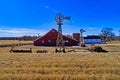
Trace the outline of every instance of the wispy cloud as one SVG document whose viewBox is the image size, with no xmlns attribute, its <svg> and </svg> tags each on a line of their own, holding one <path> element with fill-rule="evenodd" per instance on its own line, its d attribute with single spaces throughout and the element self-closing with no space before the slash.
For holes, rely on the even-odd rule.
<svg viewBox="0 0 120 80">
<path fill-rule="evenodd" d="M 47 5 L 43 6 L 47 9 L 50 7 Z"/>
<path fill-rule="evenodd" d="M 97 28 L 89 27 L 91 28 L 87 28 L 90 30 L 95 30 Z"/>
<path fill-rule="evenodd" d="M 44 5 L 44 8 L 51 11 L 51 12 L 55 14 L 59 12 L 60 11 L 62 10 L 57 10 L 56 8 L 52 7 L 51 6 L 47 4 L 48 5 Z"/>
<path fill-rule="evenodd" d="M 7 29 L 3 28 L 5 29 L 0 29 L 0 36 L 18 36 L 31 35 L 39 35 L 37 34 L 42 35 L 43 35 L 47 32 L 44 30 L 38 30 L 34 29 L 20 28 L 5 28 Z"/>
</svg>

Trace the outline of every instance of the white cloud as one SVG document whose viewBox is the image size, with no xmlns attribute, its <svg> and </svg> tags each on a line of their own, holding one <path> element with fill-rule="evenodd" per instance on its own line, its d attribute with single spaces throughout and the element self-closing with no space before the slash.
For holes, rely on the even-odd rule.
<svg viewBox="0 0 120 80">
<path fill-rule="evenodd" d="M 38 30 L 34 29 L 20 28 L 7 28 L 5 29 L 0 29 L 0 36 L 18 36 L 31 35 L 36 35 L 37 37 L 38 34 L 43 35 L 47 32 L 44 30 Z"/>
</svg>

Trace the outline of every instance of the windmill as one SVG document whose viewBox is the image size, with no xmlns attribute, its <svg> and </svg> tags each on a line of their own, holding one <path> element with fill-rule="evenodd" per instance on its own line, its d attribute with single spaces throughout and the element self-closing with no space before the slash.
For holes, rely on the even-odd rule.
<svg viewBox="0 0 120 80">
<path fill-rule="evenodd" d="M 81 45 L 84 44 L 83 33 L 84 32 L 86 31 L 84 29 L 80 29 L 80 43 Z"/>
<path fill-rule="evenodd" d="M 65 17 L 60 13 L 58 13 L 57 15 L 56 13 L 55 20 L 57 22 L 58 28 L 58 34 L 57 38 L 56 45 L 57 46 L 55 51 L 58 52 L 65 52 L 64 43 L 63 37 L 62 34 L 62 29 L 63 21 L 66 20 L 70 20 L 70 17 Z"/>
</svg>

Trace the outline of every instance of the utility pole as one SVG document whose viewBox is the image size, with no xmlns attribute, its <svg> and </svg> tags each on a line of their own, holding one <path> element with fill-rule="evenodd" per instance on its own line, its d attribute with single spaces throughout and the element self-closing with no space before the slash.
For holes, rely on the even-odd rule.
<svg viewBox="0 0 120 80">
<path fill-rule="evenodd" d="M 58 34 L 56 44 L 56 50 L 54 51 L 59 52 L 65 52 L 64 43 L 64 42 L 62 34 L 62 29 L 63 21 L 66 20 L 70 20 L 70 17 L 65 17 L 60 13 L 58 13 L 57 15 L 56 13 L 55 20 L 57 22 L 58 28 Z"/>
<path fill-rule="evenodd" d="M 119 38 L 118 36 L 120 42 L 120 29 L 119 31 Z"/>
</svg>

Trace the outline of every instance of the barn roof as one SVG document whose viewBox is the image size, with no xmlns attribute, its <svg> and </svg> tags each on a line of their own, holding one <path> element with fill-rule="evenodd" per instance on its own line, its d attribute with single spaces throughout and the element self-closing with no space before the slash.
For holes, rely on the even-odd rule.
<svg viewBox="0 0 120 80">
<path fill-rule="evenodd" d="M 59 34 L 58 33 L 54 28 L 52 29 L 47 33 L 43 36 L 40 37 L 35 40 L 36 41 L 47 36 L 52 35 L 54 34 L 56 36 L 55 34 Z"/>
</svg>

